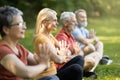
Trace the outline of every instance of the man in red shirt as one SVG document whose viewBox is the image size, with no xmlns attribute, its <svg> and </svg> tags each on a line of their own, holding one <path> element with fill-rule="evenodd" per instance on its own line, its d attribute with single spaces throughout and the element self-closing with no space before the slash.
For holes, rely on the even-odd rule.
<svg viewBox="0 0 120 80">
<path fill-rule="evenodd" d="M 71 33 L 75 28 L 77 24 L 77 22 L 75 16 L 73 12 L 65 12 L 62 14 L 61 15 L 60 19 L 62 24 L 62 28 L 60 32 L 55 35 L 57 36 L 55 36 L 58 41 L 62 41 L 62 40 L 66 41 L 67 45 L 68 43 L 69 49 L 70 50 L 72 55 L 75 54 L 73 55 L 78 54 L 80 53 L 82 55 L 84 54 L 81 53 L 80 52 L 80 48 L 78 42 L 77 44 L 74 38 Z"/>
<path fill-rule="evenodd" d="M 76 56 L 80 55 L 84 55 L 83 54 L 81 51 L 81 49 L 78 43 L 76 43 L 74 38 L 71 34 L 72 31 L 74 30 L 77 23 L 75 16 L 76 15 L 72 12 L 63 12 L 61 15 L 60 19 L 62 22 L 62 26 L 63 24 L 62 28 L 59 33 L 55 34 L 57 35 L 55 36 L 58 41 L 62 41 L 62 40 L 66 41 L 67 45 L 69 46 L 70 54 L 69 55 L 71 59 Z M 58 64 L 57 66 L 59 70 L 60 66 L 61 67 L 63 66 Z"/>
</svg>

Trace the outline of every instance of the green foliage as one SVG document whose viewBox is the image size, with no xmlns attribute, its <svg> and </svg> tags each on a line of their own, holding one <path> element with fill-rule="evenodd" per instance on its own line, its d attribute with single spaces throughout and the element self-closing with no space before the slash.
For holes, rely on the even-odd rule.
<svg viewBox="0 0 120 80">
<path fill-rule="evenodd" d="M 97 72 L 99 76 L 97 80 L 120 80 L 120 67 L 119 69 L 120 63 L 119 64 L 120 60 L 119 61 L 120 55 L 119 57 L 120 50 L 119 46 L 120 42 L 120 35 L 119 26 L 120 24 L 119 19 L 114 19 L 116 18 L 120 18 L 119 16 L 120 16 L 119 12 L 120 10 L 119 6 L 120 4 L 120 0 L 34 0 L 0 0 L 0 6 L 7 5 L 15 6 L 16 7 L 20 9 L 24 12 L 24 18 L 27 23 L 28 29 L 26 33 L 26 37 L 25 39 L 20 41 L 23 45 L 31 51 L 33 52 L 34 48 L 33 47 L 33 42 L 34 32 L 33 28 L 35 28 L 35 25 L 36 17 L 38 13 L 42 8 L 46 7 L 51 8 L 57 11 L 58 15 L 58 16 L 64 11 L 74 11 L 80 8 L 82 8 L 86 10 L 88 14 L 89 17 L 91 17 L 93 18 L 89 18 L 89 22 L 88 29 L 93 28 L 94 28 L 97 33 L 96 33 L 104 43 L 104 55 L 109 55 L 112 60 L 113 58 L 113 63 L 110 65 L 99 65 L 95 71 L 96 72 Z M 54 35 L 59 31 L 60 27 L 57 28 L 59 28 L 58 30 L 53 32 L 53 36 Z M 98 16 L 96 17 L 93 16 Z M 99 18 L 101 19 L 96 19 Z M 86 78 L 85 80 L 87 80 Z M 106 17 L 103 17 L 104 16 Z M 115 18 L 112 18 L 113 17 Z"/>
<path fill-rule="evenodd" d="M 29 23 L 35 23 L 35 20 L 38 13 L 42 8 L 47 7 L 55 10 L 58 14 L 58 16 L 62 13 L 60 12 L 67 11 L 74 11 L 80 8 L 82 8 L 86 10 L 88 14 L 89 17 L 102 16 L 110 16 L 108 17 L 112 16 L 118 18 L 119 18 L 120 14 L 119 15 L 120 7 L 119 9 L 120 1 L 120 0 L 76 0 L 78 1 L 74 0 L 34 0 L 36 1 L 32 0 L 0 0 L 0 6 L 7 5 L 9 5 L 14 6 L 20 9 L 24 12 L 24 17 L 25 21 L 27 21 Z M 27 25 L 33 25 L 29 27 L 31 28 L 35 25 L 30 24 Z"/>
<path fill-rule="evenodd" d="M 33 29 L 28 29 L 26 32 L 25 37 L 27 37 L 19 42 L 22 44 L 28 49 L 32 52 L 35 52 L 33 51 L 34 49 L 33 40 L 34 36 L 34 32 Z"/>
</svg>

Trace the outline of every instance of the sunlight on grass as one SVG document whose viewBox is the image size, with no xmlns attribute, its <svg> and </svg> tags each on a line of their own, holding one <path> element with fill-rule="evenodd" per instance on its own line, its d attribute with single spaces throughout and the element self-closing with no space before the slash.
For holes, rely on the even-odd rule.
<svg viewBox="0 0 120 80">
<path fill-rule="evenodd" d="M 120 43 L 120 36 L 110 36 L 112 37 L 108 36 L 99 36 L 100 40 L 105 41 L 112 43 Z"/>
</svg>

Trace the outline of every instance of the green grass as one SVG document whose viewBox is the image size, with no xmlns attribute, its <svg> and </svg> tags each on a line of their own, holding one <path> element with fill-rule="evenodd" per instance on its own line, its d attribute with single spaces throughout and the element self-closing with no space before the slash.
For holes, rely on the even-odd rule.
<svg viewBox="0 0 120 80">
<path fill-rule="evenodd" d="M 96 80 L 120 80 L 120 55 L 119 57 L 120 51 L 120 32 L 119 28 L 120 26 L 120 22 L 119 22 L 120 20 L 112 18 L 101 18 L 97 19 L 95 18 L 93 19 L 89 19 L 89 24 L 87 28 L 90 29 L 90 28 L 94 28 L 96 32 L 96 33 L 99 37 L 100 39 L 104 44 L 104 55 L 109 55 L 109 56 L 113 61 L 113 63 L 109 65 L 98 65 L 98 66 L 95 71 L 98 75 L 98 79 Z M 21 43 L 27 48 L 31 51 L 33 52 L 33 36 L 34 30 L 32 29 L 28 29 L 26 33 L 26 38 L 23 40 L 19 42 Z M 56 31 L 52 33 L 55 35 L 58 32 Z M 85 78 L 84 80 L 91 80 L 86 78 Z"/>
</svg>

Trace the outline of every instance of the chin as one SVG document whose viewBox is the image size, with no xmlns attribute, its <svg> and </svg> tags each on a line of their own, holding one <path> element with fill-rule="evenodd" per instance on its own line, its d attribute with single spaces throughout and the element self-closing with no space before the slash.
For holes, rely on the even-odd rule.
<svg viewBox="0 0 120 80">
<path fill-rule="evenodd" d="M 26 36 L 21 36 L 20 39 L 24 39 L 25 37 Z"/>
<path fill-rule="evenodd" d="M 57 29 L 55 28 L 52 30 L 55 31 Z"/>
</svg>

